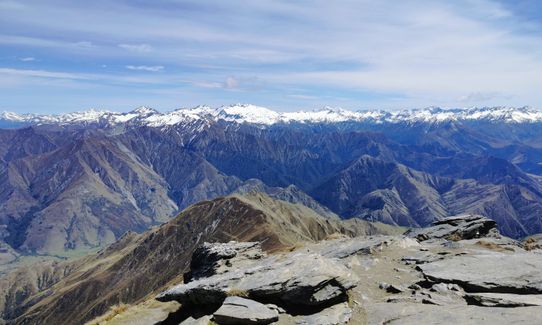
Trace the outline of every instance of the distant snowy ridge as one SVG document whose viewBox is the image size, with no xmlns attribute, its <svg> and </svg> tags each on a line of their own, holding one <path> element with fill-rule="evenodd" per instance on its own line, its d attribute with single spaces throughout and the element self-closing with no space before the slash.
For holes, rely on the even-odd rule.
<svg viewBox="0 0 542 325">
<path fill-rule="evenodd" d="M 95 109 L 79 112 L 57 115 L 21 114 L 10 112 L 4 112 L 0 114 L 0 121 L 24 124 L 32 124 L 37 125 L 54 124 L 63 125 L 100 123 L 113 126 L 125 123 L 155 127 L 159 127 L 193 122 L 198 120 L 213 121 L 223 120 L 228 122 L 247 123 L 262 125 L 271 125 L 281 123 L 330 123 L 353 122 L 382 123 L 440 123 L 450 121 L 488 121 L 508 123 L 531 123 L 542 122 L 542 111 L 535 110 L 527 107 L 516 108 L 510 107 L 493 107 L 458 109 L 444 109 L 433 107 L 421 109 L 393 111 L 376 110 L 370 111 L 353 111 L 328 107 L 314 111 L 278 112 L 259 106 L 243 104 L 218 107 L 200 106 L 175 110 L 170 112 L 162 113 L 144 106 L 127 113 L 121 113 Z"/>
</svg>

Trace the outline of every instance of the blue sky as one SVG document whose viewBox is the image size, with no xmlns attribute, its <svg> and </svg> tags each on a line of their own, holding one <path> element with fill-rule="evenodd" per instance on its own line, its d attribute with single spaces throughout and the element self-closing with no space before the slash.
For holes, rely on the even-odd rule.
<svg viewBox="0 0 542 325">
<path fill-rule="evenodd" d="M 354 109 L 395 109 L 432 106 L 457 107 L 504 105 L 542 107 L 542 1 L 504 1 L 476 0 L 434 1 L 363 1 L 331 1 L 325 0 L 301 1 L 232 0 L 228 1 L 136 0 L 128 1 L 0 0 L 0 109 L 21 112 L 54 113 L 96 108 L 125 111 L 141 105 L 167 110 L 204 104 L 215 106 L 240 102 L 260 105 L 284 111 L 332 106 Z"/>
</svg>

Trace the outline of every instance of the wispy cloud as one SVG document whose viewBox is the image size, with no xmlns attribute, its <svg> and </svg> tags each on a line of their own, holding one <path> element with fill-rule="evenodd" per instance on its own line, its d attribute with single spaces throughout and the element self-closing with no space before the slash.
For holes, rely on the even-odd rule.
<svg viewBox="0 0 542 325">
<path fill-rule="evenodd" d="M 513 95 L 508 95 L 497 92 L 472 92 L 459 98 L 458 101 L 467 104 L 478 104 L 476 103 L 497 99 L 509 99 L 513 97 Z"/>
<path fill-rule="evenodd" d="M 153 50 L 151 46 L 147 44 L 119 44 L 118 47 L 129 51 L 143 53 L 151 52 Z"/>
<path fill-rule="evenodd" d="M 37 60 L 33 57 L 23 57 L 19 59 L 21 60 L 19 61 L 28 62 L 34 61 Z"/>
<path fill-rule="evenodd" d="M 21 76 L 28 77 L 51 78 L 66 79 L 71 79 L 86 80 L 95 79 L 90 75 L 79 73 L 72 73 L 52 71 L 40 70 L 13 69 L 11 68 L 0 68 L 0 76 L 3 75 Z"/>
<path fill-rule="evenodd" d="M 152 72 L 158 72 L 163 70 L 164 68 L 164 66 L 151 66 L 141 65 L 137 66 L 131 65 L 126 65 L 125 68 L 131 70 L 147 71 Z"/>
<path fill-rule="evenodd" d="M 129 88 L 141 78 L 176 89 L 170 100 L 181 98 L 178 89 L 185 91 L 184 95 L 198 93 L 198 99 L 243 101 L 255 101 L 263 105 L 275 103 L 288 108 L 324 100 L 317 106 L 341 104 L 394 107 L 438 105 L 448 106 L 504 104 L 542 106 L 542 94 L 538 89 L 542 82 L 542 16 L 532 15 L 525 19 L 516 2 L 493 0 L 421 1 L 368 0 L 331 2 L 326 0 L 292 1 L 254 1 L 234 0 L 227 2 L 166 1 L 160 0 L 150 3 L 123 1 L 74 2 L 66 0 L 22 1 L 1 1 L 3 34 L 0 38 L 0 44 L 14 53 L 35 53 L 53 72 L 87 76 L 103 74 L 103 65 L 108 65 L 109 79 Z M 20 102 L 39 101 L 21 96 Z M 142 61 L 145 65 L 124 65 Z M 323 97 L 323 90 L 334 93 Z M 155 73 L 132 73 L 126 70 Z M 60 93 L 44 95 L 59 97 Z"/>
<path fill-rule="evenodd" d="M 92 42 L 88 41 L 81 41 L 73 43 L 74 46 L 78 48 L 82 48 L 87 49 L 94 47 L 94 44 Z"/>
</svg>

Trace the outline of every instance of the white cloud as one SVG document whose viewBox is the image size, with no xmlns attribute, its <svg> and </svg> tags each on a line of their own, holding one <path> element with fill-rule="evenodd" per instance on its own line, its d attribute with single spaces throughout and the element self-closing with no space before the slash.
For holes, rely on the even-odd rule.
<svg viewBox="0 0 542 325">
<path fill-rule="evenodd" d="M 153 49 L 150 45 L 146 44 L 119 44 L 118 47 L 122 48 L 129 51 L 143 53 L 151 52 Z"/>
<path fill-rule="evenodd" d="M 224 83 L 224 88 L 229 89 L 234 89 L 239 87 L 239 80 L 233 77 L 227 77 Z"/>
<path fill-rule="evenodd" d="M 162 66 L 151 66 L 141 65 L 137 66 L 131 65 L 126 65 L 125 68 L 131 70 L 147 71 L 152 72 L 158 72 L 163 70 L 165 68 Z"/>
<path fill-rule="evenodd" d="M 19 61 L 28 62 L 35 61 L 35 58 L 33 57 L 23 57 L 19 59 L 21 60 Z"/>
</svg>

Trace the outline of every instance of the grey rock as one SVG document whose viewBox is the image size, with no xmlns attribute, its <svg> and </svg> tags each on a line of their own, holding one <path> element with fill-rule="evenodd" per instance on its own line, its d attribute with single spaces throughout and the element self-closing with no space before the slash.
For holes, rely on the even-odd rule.
<svg viewBox="0 0 542 325">
<path fill-rule="evenodd" d="M 269 309 L 276 310 L 279 314 L 283 314 L 287 312 L 281 307 L 274 304 L 266 304 L 266 305 Z"/>
<path fill-rule="evenodd" d="M 454 305 L 450 306 L 442 306 L 423 304 L 401 303 L 392 304 L 386 303 L 377 303 L 367 307 L 367 324 L 409 325 L 432 324 L 450 324 L 473 325 L 485 324 L 489 325 L 504 324 L 542 324 L 542 307 L 504 308 L 491 308 L 475 306 Z"/>
<path fill-rule="evenodd" d="M 453 241 L 447 241 L 442 244 L 443 247 L 453 249 L 458 249 L 463 247 L 463 245 L 461 243 Z"/>
<path fill-rule="evenodd" d="M 397 286 L 383 282 L 379 284 L 379 288 L 385 290 L 389 293 L 400 293 L 404 291 L 404 289 L 398 286 Z"/>
<path fill-rule="evenodd" d="M 441 255 L 435 254 L 428 252 L 420 252 L 409 256 L 405 256 L 400 259 L 407 264 L 422 264 L 436 261 L 444 259 L 445 258 Z"/>
<path fill-rule="evenodd" d="M 432 286 L 430 290 L 434 292 L 445 293 L 452 291 L 458 292 L 462 292 L 463 291 L 461 287 L 456 284 L 448 283 L 437 283 Z"/>
<path fill-rule="evenodd" d="M 410 294 L 402 294 L 393 296 L 388 298 L 387 302 L 396 303 L 406 302 L 413 303 L 429 304 L 442 306 L 457 305 L 466 305 L 467 303 L 463 297 L 463 293 L 449 290 L 438 292 L 420 288 L 420 289 L 412 291 Z"/>
<path fill-rule="evenodd" d="M 509 293 L 526 293 L 531 294 L 542 293 L 542 255 L 534 253 L 522 253 L 508 254 L 495 252 L 482 255 L 468 255 L 454 256 L 437 261 L 418 265 L 418 267 L 427 279 L 435 282 L 454 283 L 458 284 L 468 292 L 475 292 L 479 291 Z"/>
<path fill-rule="evenodd" d="M 312 251 L 316 252 L 325 257 L 338 259 L 342 259 L 359 254 L 369 255 L 388 246 L 393 241 L 398 239 L 388 236 L 373 236 L 369 237 L 363 238 L 344 239 L 321 242 L 311 247 Z"/>
<path fill-rule="evenodd" d="M 179 325 L 208 325 L 210 322 L 212 318 L 211 316 L 207 315 L 201 317 L 196 319 L 192 317 L 190 317 L 181 322 Z"/>
<path fill-rule="evenodd" d="M 352 311 L 347 303 L 341 303 L 327 308 L 317 313 L 311 315 L 303 316 L 299 316 L 295 318 L 295 323 L 301 325 L 338 325 L 347 324 L 352 316 Z"/>
<path fill-rule="evenodd" d="M 277 310 L 271 309 L 265 305 L 252 300 L 239 297 L 227 297 L 221 307 L 213 314 L 213 319 L 219 324 L 249 325 L 254 324 L 269 324 L 278 320 L 279 314 Z"/>
<path fill-rule="evenodd" d="M 425 241 L 430 239 L 451 238 L 458 239 L 456 240 L 478 238 L 486 236 L 499 236 L 498 232 L 496 229 L 496 222 L 488 218 L 478 215 L 461 215 L 443 219 L 435 222 L 431 227 L 416 229 L 412 229 L 406 232 L 405 235 L 415 238 L 421 241 Z"/>
<path fill-rule="evenodd" d="M 408 286 L 409 289 L 416 290 L 420 290 L 423 288 L 420 285 L 416 284 L 410 284 L 412 285 Z"/>
<path fill-rule="evenodd" d="M 219 305 L 227 296 L 240 291 L 249 298 L 257 300 L 278 300 L 285 304 L 317 306 L 346 298 L 346 291 L 356 286 L 357 278 L 348 268 L 338 261 L 315 253 L 299 252 L 294 251 L 288 254 L 271 256 L 254 261 L 241 268 L 234 265 L 229 272 L 221 273 L 205 278 L 201 278 L 188 283 L 175 286 L 159 294 L 156 299 L 160 301 L 170 301 L 175 300 L 183 304 L 187 303 L 202 304 L 214 304 Z"/>
<path fill-rule="evenodd" d="M 515 307 L 538 306 L 542 306 L 542 295 L 521 295 L 513 294 L 491 293 L 473 293 L 471 294 L 467 294 L 467 299 L 471 302 L 469 303 L 487 307 Z"/>
<path fill-rule="evenodd" d="M 205 243 L 194 251 L 191 261 L 190 270 L 184 276 L 185 283 L 190 281 L 196 279 L 222 273 L 227 272 L 232 264 L 234 259 L 237 267 L 240 267 L 243 262 L 247 261 L 256 260 L 266 255 L 262 250 L 259 242 L 237 242 L 233 241 L 228 243 Z"/>
</svg>

